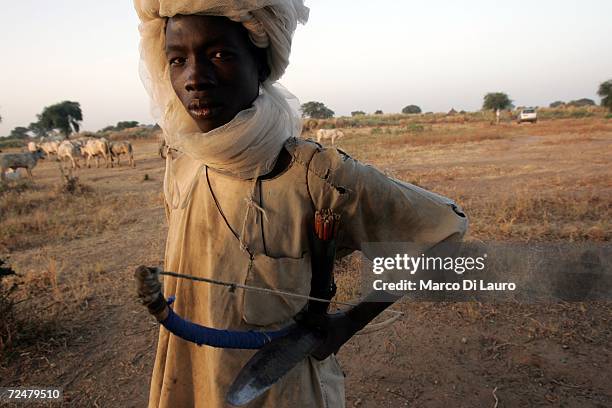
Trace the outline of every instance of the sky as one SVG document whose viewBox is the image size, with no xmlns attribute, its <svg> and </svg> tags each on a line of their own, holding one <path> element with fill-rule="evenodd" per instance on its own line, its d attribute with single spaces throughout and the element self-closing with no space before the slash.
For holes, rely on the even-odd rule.
<svg viewBox="0 0 612 408">
<path fill-rule="evenodd" d="M 310 9 L 310 21 L 304 26 L 299 26 L 294 38 L 291 63 L 281 82 L 302 101 L 322 101 L 338 115 L 349 115 L 353 110 L 397 112 L 410 103 L 418 105 L 425 111 L 478 110 L 486 92 L 506 92 L 516 105 L 545 106 L 554 101 L 590 98 L 599 102 L 596 92 L 599 83 L 612 78 L 612 0 L 547 0 L 527 1 L 437 0 L 423 1 L 305 0 Z M 138 19 L 130 0 L 88 0 L 20 0 L 3 3 L 3 21 L 0 25 L 0 48 L 2 55 L 0 66 L 0 135 L 7 135 L 15 126 L 28 126 L 46 106 L 65 100 L 80 101 L 84 117 L 82 129 L 93 131 L 122 120 L 135 120 L 146 124 L 153 123 L 147 95 L 138 76 Z"/>
</svg>

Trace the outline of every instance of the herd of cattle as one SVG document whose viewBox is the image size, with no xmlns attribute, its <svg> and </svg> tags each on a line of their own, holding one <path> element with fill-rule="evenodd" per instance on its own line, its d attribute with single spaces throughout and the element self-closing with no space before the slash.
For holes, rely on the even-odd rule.
<svg viewBox="0 0 612 408">
<path fill-rule="evenodd" d="M 91 167 L 91 159 L 96 158 L 96 167 L 100 167 L 100 159 L 103 159 L 106 167 L 113 167 L 116 158 L 117 166 L 121 165 L 120 161 L 122 154 L 126 156 L 130 166 L 135 167 L 133 148 L 129 141 L 109 141 L 105 138 L 82 137 L 75 139 L 60 141 L 47 141 L 39 143 L 29 142 L 27 146 L 28 152 L 24 153 L 13 153 L 0 155 L 0 178 L 5 181 L 7 173 L 22 168 L 26 170 L 30 178 L 32 178 L 32 170 L 36 165 L 39 159 L 55 155 L 60 162 L 62 169 L 68 167 L 74 170 L 81 167 L 79 161 L 83 159 L 87 167 Z M 344 133 L 338 129 L 318 129 L 307 122 L 303 124 L 305 132 L 314 131 L 318 143 L 325 139 L 330 139 L 333 146 L 338 139 L 344 137 Z M 167 147 L 163 141 L 159 149 L 160 156 L 164 159 Z"/>
<path fill-rule="evenodd" d="M 84 159 L 86 167 L 91 167 L 91 159 L 96 158 L 96 167 L 100 167 L 100 158 L 104 159 L 106 167 L 113 167 L 115 158 L 117 162 L 117 166 L 121 165 L 120 161 L 122 154 L 126 156 L 130 166 L 135 167 L 133 148 L 129 141 L 109 141 L 104 138 L 83 137 L 78 139 L 59 141 L 48 141 L 40 143 L 29 142 L 27 146 L 28 152 L 6 154 L 0 155 L 0 176 L 4 181 L 8 171 L 24 168 L 31 179 L 32 171 L 40 158 L 55 155 L 61 164 L 62 168 L 66 166 L 75 169 L 80 168 L 79 159 Z"/>
</svg>

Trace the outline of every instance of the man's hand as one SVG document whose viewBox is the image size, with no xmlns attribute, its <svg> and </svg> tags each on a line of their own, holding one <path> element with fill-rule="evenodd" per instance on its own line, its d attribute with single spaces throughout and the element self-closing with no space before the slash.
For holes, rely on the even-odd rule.
<svg viewBox="0 0 612 408">
<path fill-rule="evenodd" d="M 159 280 L 159 268 L 151 268 L 140 265 L 135 271 L 136 287 L 138 296 L 142 304 L 146 306 L 151 314 L 152 314 L 160 321 L 164 320 L 168 315 L 168 305 L 161 292 L 161 283 Z"/>
<path fill-rule="evenodd" d="M 298 323 L 310 328 L 322 332 L 325 336 L 325 342 L 310 354 L 317 359 L 322 360 L 333 354 L 337 353 L 341 346 L 347 342 L 353 335 L 363 328 L 387 308 L 402 297 L 388 293 L 385 302 L 378 301 L 380 298 L 379 294 L 372 292 L 365 297 L 361 303 L 346 311 L 334 314 L 304 313 L 295 317 Z"/>
<path fill-rule="evenodd" d="M 337 354 L 341 346 L 357 332 L 360 328 L 349 317 L 346 312 L 331 314 L 312 314 L 306 313 L 296 316 L 296 320 L 302 325 L 325 334 L 325 341 L 310 354 L 318 360 L 323 360 L 332 354 Z"/>
</svg>

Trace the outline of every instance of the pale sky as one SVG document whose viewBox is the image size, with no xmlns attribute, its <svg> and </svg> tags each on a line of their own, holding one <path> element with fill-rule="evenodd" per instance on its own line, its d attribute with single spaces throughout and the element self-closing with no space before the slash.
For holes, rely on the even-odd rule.
<svg viewBox="0 0 612 408">
<path fill-rule="evenodd" d="M 323 102 L 338 115 L 348 115 L 352 110 L 398 112 L 407 104 L 417 104 L 425 111 L 478 110 L 484 94 L 493 91 L 507 92 L 516 105 L 546 106 L 553 101 L 587 97 L 599 101 L 596 92 L 599 83 L 612 78 L 612 0 L 525 0 L 502 1 L 467 0 L 462 2 L 449 0 L 413 1 L 305 0 L 311 10 L 309 23 L 299 27 L 295 36 L 291 64 L 281 82 L 304 102 L 315 100 Z M 0 29 L 0 48 L 3 56 L 0 65 L 0 135 L 7 135 L 14 126 L 27 126 L 45 106 L 65 100 L 80 101 L 84 116 L 83 129 L 93 131 L 122 120 L 136 120 L 142 123 L 153 123 L 146 94 L 138 77 L 138 21 L 131 1 L 127 0 L 31 0 L 3 1 Z"/>
</svg>

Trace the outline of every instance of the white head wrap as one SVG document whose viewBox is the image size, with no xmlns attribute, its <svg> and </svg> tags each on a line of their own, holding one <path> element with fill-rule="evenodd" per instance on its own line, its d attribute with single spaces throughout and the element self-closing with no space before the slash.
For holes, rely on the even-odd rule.
<svg viewBox="0 0 612 408">
<path fill-rule="evenodd" d="M 248 180 L 271 171 L 286 139 L 301 134 L 301 124 L 298 99 L 275 82 L 282 76 L 289 62 L 292 38 L 298 22 L 304 23 L 308 20 L 309 9 L 299 0 L 134 0 L 135 7 L 141 22 L 140 26 L 141 78 L 150 96 L 153 114 L 164 132 L 167 145 L 188 155 L 208 166 Z M 267 49 L 267 58 L 271 73 L 260 89 L 260 93 L 252 107 L 238 113 L 232 121 L 209 132 L 201 132 L 174 92 L 170 81 L 169 68 L 165 53 L 165 19 L 179 14 L 186 15 L 193 14 L 223 16 L 243 24 L 248 31 L 251 41 L 258 47 Z"/>
</svg>

